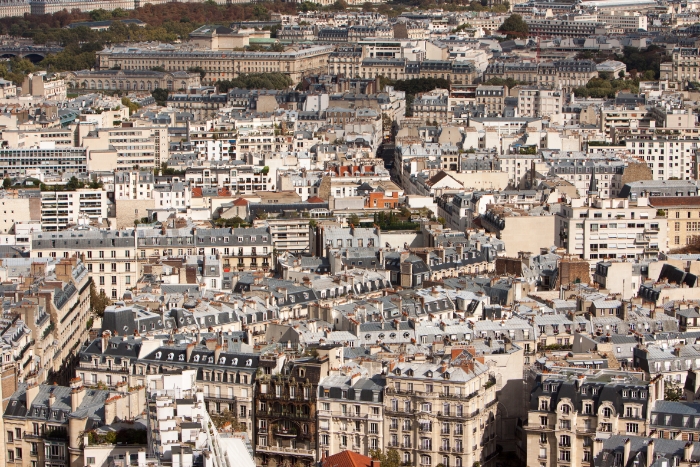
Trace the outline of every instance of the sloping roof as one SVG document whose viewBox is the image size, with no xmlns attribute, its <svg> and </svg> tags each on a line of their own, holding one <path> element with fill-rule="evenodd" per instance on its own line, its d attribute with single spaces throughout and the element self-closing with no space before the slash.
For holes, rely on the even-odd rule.
<svg viewBox="0 0 700 467">
<path fill-rule="evenodd" d="M 346 450 L 325 458 L 322 462 L 322 467 L 371 467 L 371 458 L 351 451 Z"/>
<path fill-rule="evenodd" d="M 656 207 L 662 207 L 685 206 L 700 206 L 700 196 L 656 196 L 651 198 L 650 197 L 649 205 Z"/>
</svg>

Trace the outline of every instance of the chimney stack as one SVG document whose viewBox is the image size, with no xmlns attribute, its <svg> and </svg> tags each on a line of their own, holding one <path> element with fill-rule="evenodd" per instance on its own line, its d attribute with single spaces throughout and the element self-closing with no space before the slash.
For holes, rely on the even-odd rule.
<svg viewBox="0 0 700 467">
<path fill-rule="evenodd" d="M 647 465 L 651 465 L 654 461 L 654 443 L 653 439 L 648 442 L 647 447 Z"/>
<path fill-rule="evenodd" d="M 623 466 L 627 466 L 629 460 L 631 447 L 631 442 L 629 438 L 624 439 L 623 447 L 624 451 L 623 460 Z"/>
</svg>

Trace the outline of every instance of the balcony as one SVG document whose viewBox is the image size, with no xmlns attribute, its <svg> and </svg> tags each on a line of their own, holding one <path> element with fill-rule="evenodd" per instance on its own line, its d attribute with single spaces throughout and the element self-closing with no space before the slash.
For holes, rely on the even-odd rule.
<svg viewBox="0 0 700 467">
<path fill-rule="evenodd" d="M 272 428 L 275 436 L 284 438 L 295 439 L 298 435 L 298 431 L 296 427 L 291 427 L 287 428 L 287 427 L 276 426 Z"/>
<path fill-rule="evenodd" d="M 401 447 L 405 449 L 409 449 L 413 447 L 412 446 L 410 442 L 408 443 L 403 443 L 402 442 Z"/>
<path fill-rule="evenodd" d="M 256 452 L 263 453 L 276 454 L 280 454 L 296 456 L 306 456 L 315 457 L 315 450 L 310 450 L 295 448 L 286 447 L 268 446 L 256 446 Z"/>
<path fill-rule="evenodd" d="M 449 445 L 442 445 L 441 447 L 440 445 L 439 451 L 444 452 L 451 452 Z"/>
<path fill-rule="evenodd" d="M 452 450 L 452 452 L 457 453 L 463 453 L 464 451 L 463 447 L 453 447 Z"/>
</svg>

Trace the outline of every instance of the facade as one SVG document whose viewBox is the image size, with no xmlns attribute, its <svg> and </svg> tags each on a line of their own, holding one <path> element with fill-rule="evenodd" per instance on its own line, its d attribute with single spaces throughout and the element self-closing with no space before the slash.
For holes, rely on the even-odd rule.
<svg viewBox="0 0 700 467">
<path fill-rule="evenodd" d="M 384 441 L 387 447 L 398 449 L 403 464 L 415 466 L 441 464 L 454 467 L 470 466 L 477 462 L 485 466 L 496 453 L 495 436 L 496 394 L 485 365 L 475 360 L 465 351 L 455 350 L 451 359 L 440 364 L 409 362 L 392 363 L 388 369 L 386 380 L 387 387 L 384 399 Z"/>
<path fill-rule="evenodd" d="M 561 91 L 549 90 L 544 90 L 529 88 L 520 88 L 518 91 L 518 116 L 523 117 L 549 117 L 560 114 L 562 110 L 563 97 Z"/>
<path fill-rule="evenodd" d="M 557 231 L 555 237 L 558 245 L 566 249 L 567 254 L 578 256 L 583 259 L 631 258 L 642 258 L 657 255 L 659 251 L 667 251 L 667 218 L 657 216 L 656 208 L 649 206 L 646 199 L 638 199 L 636 203 L 623 199 L 593 199 L 588 206 L 584 204 L 585 198 L 571 200 L 570 204 L 564 207 L 557 216 Z"/>
<path fill-rule="evenodd" d="M 349 376 L 344 375 L 328 376 L 320 381 L 317 406 L 319 447 L 318 458 L 328 457 L 346 450 L 369 456 L 371 450 L 382 449 L 387 445 L 384 439 L 384 408 L 383 403 L 384 387 L 381 381 L 363 377 L 359 372 Z"/>
<path fill-rule="evenodd" d="M 276 356 L 270 357 L 263 355 L 260 360 L 262 375 L 257 378 L 255 385 L 255 423 L 256 463 L 265 465 L 272 461 L 278 465 L 288 463 L 310 467 L 318 460 L 317 451 L 325 449 L 328 438 L 319 438 L 317 419 L 319 380 L 327 373 L 329 366 L 329 356 L 325 355 L 314 358 L 304 358 L 279 364 Z"/>
<path fill-rule="evenodd" d="M 241 74 L 279 72 L 289 75 L 293 82 L 297 82 L 307 75 L 326 71 L 328 57 L 334 48 L 330 46 L 313 46 L 294 51 L 282 52 L 256 52 L 189 50 L 175 50 L 168 48 L 156 49 L 115 46 L 97 53 L 98 66 L 102 70 L 118 67 L 122 70 L 149 70 L 154 67 L 161 66 L 169 72 L 182 71 L 198 67 L 204 70 L 203 84 L 212 84 L 216 81 L 236 78 Z"/>
<path fill-rule="evenodd" d="M 153 90 L 158 88 L 170 91 L 186 90 L 192 88 L 200 87 L 200 73 L 189 73 L 185 71 L 161 72 L 149 70 L 82 70 L 73 72 L 67 72 L 63 74 L 65 80 L 69 88 L 77 89 L 106 90 Z"/>
<path fill-rule="evenodd" d="M 508 88 L 505 86 L 501 86 L 479 85 L 476 90 L 476 101 L 477 105 L 483 105 L 484 109 L 487 114 L 501 114 L 503 111 L 505 100 L 508 94 Z"/>
<path fill-rule="evenodd" d="M 617 435 L 645 436 L 649 434 L 651 409 L 656 400 L 663 397 L 663 381 L 644 381 L 628 373 L 601 370 L 593 373 L 575 372 L 569 375 L 553 373 L 536 375 L 531 392 L 527 423 L 524 427 L 527 441 L 527 464 L 551 467 L 582 465 L 590 465 L 594 457 L 594 440 Z"/>
<path fill-rule="evenodd" d="M 43 231 L 55 231 L 62 230 L 70 226 L 93 224 L 102 225 L 103 221 L 107 220 L 109 207 L 108 194 L 104 189 L 81 189 L 74 191 L 41 191 L 41 222 Z"/>
<path fill-rule="evenodd" d="M 33 233 L 32 238 L 32 257 L 41 257 L 68 258 L 74 255 L 80 255 L 87 272 L 95 283 L 98 293 L 103 290 L 106 295 L 112 299 L 121 298 L 126 290 L 134 286 L 138 278 L 137 271 L 134 230 L 117 231 L 78 229 L 52 233 Z"/>
<path fill-rule="evenodd" d="M 496 62 L 489 64 L 484 73 L 483 80 L 487 81 L 493 78 L 499 78 L 506 79 L 511 78 L 522 83 L 541 86 L 546 88 L 568 90 L 586 85 L 590 79 L 598 76 L 596 62 L 589 60 L 556 60 L 558 61 L 537 63 L 531 62 Z"/>
<path fill-rule="evenodd" d="M 687 196 L 678 196 L 674 197 L 658 196 L 650 198 L 650 205 L 656 208 L 664 211 L 667 219 L 667 230 L 668 248 L 671 249 L 681 248 L 687 245 L 694 244 L 700 241 L 700 224 L 697 220 L 700 216 L 700 204 L 695 197 Z"/>
<path fill-rule="evenodd" d="M 87 173 L 87 149 L 79 147 L 69 147 L 65 148 L 0 148 L 0 171 L 4 177 L 11 176 L 24 176 L 39 171 L 45 174 L 58 174 L 64 172 L 70 172 Z"/>
</svg>

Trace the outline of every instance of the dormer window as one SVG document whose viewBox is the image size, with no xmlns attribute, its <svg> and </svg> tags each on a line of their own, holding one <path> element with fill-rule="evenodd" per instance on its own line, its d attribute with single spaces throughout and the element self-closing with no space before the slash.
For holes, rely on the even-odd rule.
<svg viewBox="0 0 700 467">
<path fill-rule="evenodd" d="M 155 358 L 157 359 L 161 358 L 162 354 L 160 351 L 156 353 Z"/>
<path fill-rule="evenodd" d="M 252 359 L 247 359 L 246 362 L 246 366 L 248 367 L 252 366 Z"/>
<path fill-rule="evenodd" d="M 174 356 L 174 354 L 173 353 L 169 353 L 167 359 L 168 360 L 173 360 Z"/>
<path fill-rule="evenodd" d="M 232 365 L 237 365 L 238 361 L 238 359 L 237 358 L 233 358 L 232 361 Z"/>
<path fill-rule="evenodd" d="M 209 357 L 208 358 L 208 363 L 213 363 L 213 357 L 211 356 Z"/>
<path fill-rule="evenodd" d="M 178 357 L 179 362 L 180 361 L 184 361 L 185 357 L 185 355 L 184 354 L 180 354 Z"/>
<path fill-rule="evenodd" d="M 195 355 L 193 361 L 195 362 L 199 362 L 200 358 L 200 356 L 199 355 Z"/>
</svg>

